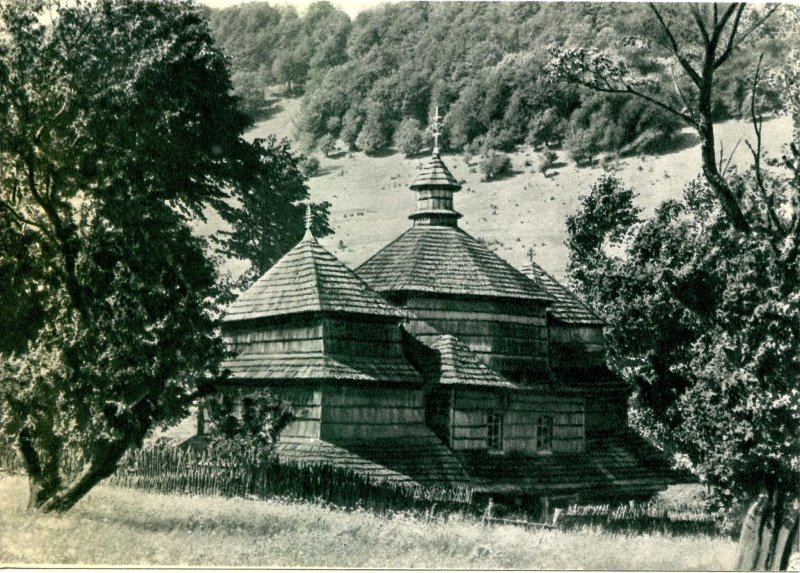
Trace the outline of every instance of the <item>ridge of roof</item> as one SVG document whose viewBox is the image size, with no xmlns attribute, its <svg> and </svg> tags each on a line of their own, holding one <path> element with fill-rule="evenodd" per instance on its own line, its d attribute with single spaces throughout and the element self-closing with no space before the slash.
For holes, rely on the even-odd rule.
<svg viewBox="0 0 800 573">
<path fill-rule="evenodd" d="M 307 232 L 301 241 L 287 253 L 228 307 L 222 321 L 229 322 L 309 312 L 337 312 L 397 318 L 402 318 L 405 314 L 387 301 L 359 276 L 318 243 L 311 233 Z"/>
<path fill-rule="evenodd" d="M 535 262 L 531 261 L 523 267 L 522 272 L 538 282 L 542 287 L 553 299 L 547 310 L 555 319 L 568 324 L 603 325 L 604 321 L 587 305 L 569 289 L 558 281 Z"/>
<path fill-rule="evenodd" d="M 535 281 L 512 266 L 479 241 L 458 227 L 432 226 L 414 226 L 388 244 L 356 269 L 357 273 L 377 292 L 403 291 L 426 292 L 444 294 L 550 301 L 552 297 Z"/>
</svg>

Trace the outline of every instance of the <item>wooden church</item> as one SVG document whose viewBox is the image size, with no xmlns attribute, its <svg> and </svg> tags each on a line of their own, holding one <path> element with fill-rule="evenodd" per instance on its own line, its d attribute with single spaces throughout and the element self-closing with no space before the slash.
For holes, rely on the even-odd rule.
<svg viewBox="0 0 800 573">
<path fill-rule="evenodd" d="M 646 497 L 671 484 L 668 459 L 627 427 L 628 387 L 605 367 L 601 320 L 572 294 L 537 265 L 518 271 L 460 228 L 453 200 L 460 186 L 435 150 L 410 188 L 418 198 L 409 229 L 353 271 L 322 247 L 307 226 L 303 239 L 229 307 L 223 321 L 225 339 L 238 354 L 224 365 L 232 372 L 228 391 L 251 395 L 266 391 L 290 404 L 295 418 L 281 435 L 277 452 L 282 459 L 336 465 L 392 480 L 427 485 L 463 485 L 492 496 L 589 499 Z"/>
</svg>

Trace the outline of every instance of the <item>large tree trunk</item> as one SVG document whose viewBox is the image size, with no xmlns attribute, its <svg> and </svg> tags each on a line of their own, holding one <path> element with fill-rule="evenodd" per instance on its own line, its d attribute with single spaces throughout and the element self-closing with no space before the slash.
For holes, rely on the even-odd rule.
<svg viewBox="0 0 800 573">
<path fill-rule="evenodd" d="M 738 546 L 734 568 L 741 571 L 752 570 L 787 570 L 791 554 L 798 551 L 798 521 L 800 517 L 800 504 L 797 499 L 788 498 L 784 490 L 777 490 L 770 493 L 762 494 L 750 508 L 744 522 Z"/>
<path fill-rule="evenodd" d="M 20 432 L 18 443 L 29 482 L 29 494 L 28 509 L 46 513 L 51 512 L 62 513 L 70 509 L 88 493 L 98 483 L 115 472 L 118 463 L 127 449 L 127 445 L 122 442 L 110 444 L 103 448 L 84 467 L 80 474 L 66 483 L 62 480 L 57 459 L 48 459 L 48 463 L 43 463 L 30 438 L 27 431 Z"/>
</svg>

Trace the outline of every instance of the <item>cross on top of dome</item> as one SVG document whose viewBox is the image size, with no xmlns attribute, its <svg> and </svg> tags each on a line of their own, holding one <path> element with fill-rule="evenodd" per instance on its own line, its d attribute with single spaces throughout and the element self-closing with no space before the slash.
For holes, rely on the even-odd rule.
<svg viewBox="0 0 800 573">
<path fill-rule="evenodd" d="M 435 112 L 430 129 L 432 135 L 434 139 L 434 146 L 433 153 L 438 156 L 439 150 L 439 137 L 442 132 L 442 119 L 439 113 L 439 108 L 438 106 L 435 108 Z"/>
</svg>

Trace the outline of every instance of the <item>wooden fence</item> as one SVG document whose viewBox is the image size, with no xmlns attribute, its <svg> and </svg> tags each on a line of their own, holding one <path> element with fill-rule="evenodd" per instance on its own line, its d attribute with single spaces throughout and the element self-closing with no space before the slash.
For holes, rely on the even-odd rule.
<svg viewBox="0 0 800 573">
<path fill-rule="evenodd" d="M 117 472 L 105 480 L 104 484 L 117 487 L 133 488 L 150 493 L 266 498 L 280 497 L 306 501 L 320 501 L 347 509 L 361 507 L 379 513 L 394 511 L 409 511 L 429 514 L 434 506 L 437 512 L 459 512 L 479 514 L 482 509 L 473 503 L 472 491 L 466 488 L 453 488 L 422 486 L 378 479 L 344 468 L 320 464 L 281 463 L 274 459 L 260 464 L 236 455 L 208 450 L 185 450 L 169 445 L 158 445 L 128 452 L 121 461 Z M 10 473 L 21 473 L 22 469 L 13 449 L 0 448 L 0 470 Z M 83 464 L 77 455 L 70 455 L 63 460 L 66 474 L 78 471 Z"/>
</svg>

